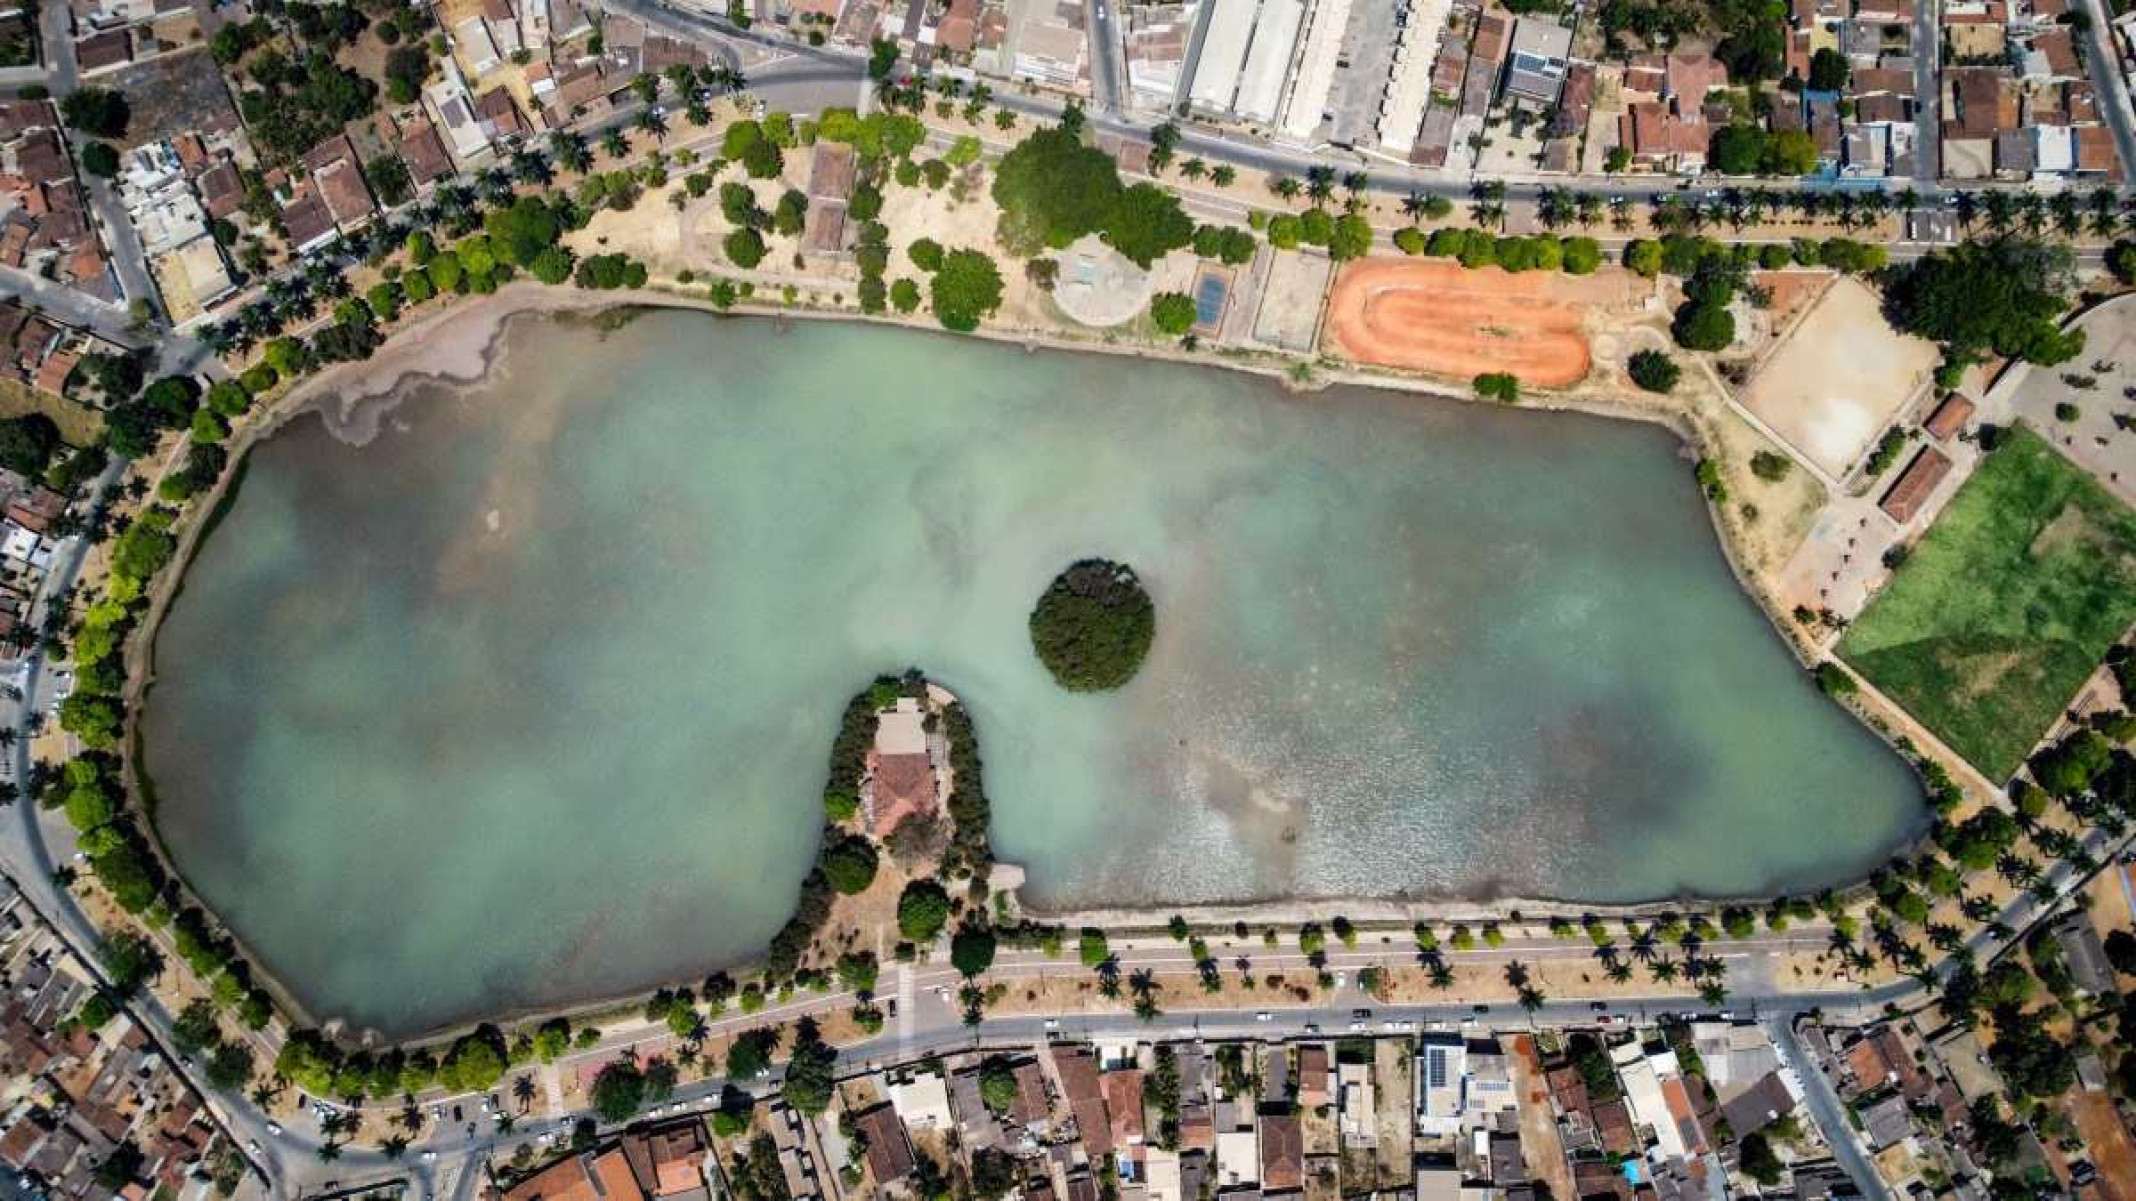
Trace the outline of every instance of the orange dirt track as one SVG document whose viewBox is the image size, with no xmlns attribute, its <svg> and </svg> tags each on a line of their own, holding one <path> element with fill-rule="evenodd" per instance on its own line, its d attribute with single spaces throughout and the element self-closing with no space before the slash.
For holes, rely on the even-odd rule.
<svg viewBox="0 0 2136 1201">
<path fill-rule="evenodd" d="M 1624 305 L 1630 298 L 1625 282 L 1605 275 L 1576 277 L 1541 271 L 1513 274 L 1496 267 L 1469 270 L 1450 260 L 1371 258 L 1349 263 L 1339 274 L 1331 296 L 1326 328 L 1327 345 L 1354 361 L 1464 379 L 1488 372 L 1511 372 L 1528 387 L 1565 387 L 1580 381 L 1590 369 L 1592 355 L 1582 327 L 1591 309 Z"/>
</svg>

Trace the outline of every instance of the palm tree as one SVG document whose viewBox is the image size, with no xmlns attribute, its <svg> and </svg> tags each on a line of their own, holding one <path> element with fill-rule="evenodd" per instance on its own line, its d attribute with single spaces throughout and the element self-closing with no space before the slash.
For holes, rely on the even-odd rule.
<svg viewBox="0 0 2136 1201">
<path fill-rule="evenodd" d="M 627 137 L 621 129 L 612 128 L 604 133 L 600 143 L 604 153 L 613 158 L 622 158 L 629 150 Z"/>
<path fill-rule="evenodd" d="M 1342 181 L 1344 189 L 1354 196 L 1359 196 L 1369 187 L 1369 175 L 1363 171 L 1352 171 L 1345 174 Z"/>
<path fill-rule="evenodd" d="M 400 1160 L 405 1154 L 409 1145 L 409 1140 L 402 1136 L 396 1135 L 390 1137 L 380 1144 L 380 1150 L 390 1160 Z"/>
<path fill-rule="evenodd" d="M 1285 175 L 1275 175 L 1270 180 L 1269 187 L 1275 194 L 1286 201 L 1295 199 L 1301 191 L 1301 186 L 1297 180 Z"/>
<path fill-rule="evenodd" d="M 1650 974 L 1655 981 L 1665 983 L 1674 981 L 1680 972 L 1676 961 L 1665 956 L 1656 958 L 1648 965 Z"/>
<path fill-rule="evenodd" d="M 1403 215 L 1413 221 L 1420 219 L 1425 211 L 1426 201 L 1423 195 L 1415 191 L 1411 191 L 1400 201 L 1400 208 Z"/>
<path fill-rule="evenodd" d="M 538 150 L 528 147 L 514 152 L 511 161 L 512 174 L 518 182 L 537 187 L 546 187 L 552 182 L 554 173 L 547 157 Z"/>
<path fill-rule="evenodd" d="M 1621 960 L 1613 960 L 1607 965 L 1606 974 L 1610 980 L 1617 983 L 1629 982 L 1633 975 L 1633 968 L 1628 962 Z"/>
<path fill-rule="evenodd" d="M 1208 168 L 1206 163 L 1202 158 L 1195 157 L 1185 160 L 1180 166 L 1180 172 L 1183 177 L 1192 180 L 1199 180 L 1207 174 Z"/>
<path fill-rule="evenodd" d="M 1913 187 L 1909 186 L 1904 188 L 1898 193 L 1897 202 L 1900 209 L 1905 213 L 1910 215 L 1920 207 L 1920 198 L 1918 193 Z"/>
<path fill-rule="evenodd" d="M 522 1113 L 527 1112 L 536 1093 L 536 1086 L 531 1075 L 523 1074 L 515 1079 L 513 1086 L 513 1097 L 519 1102 Z"/>
<path fill-rule="evenodd" d="M 1211 183 L 1218 188 L 1228 188 L 1236 180 L 1236 169 L 1228 164 L 1219 164 L 1211 170 Z"/>
<path fill-rule="evenodd" d="M 1583 227 L 1591 227 L 1601 219 L 1603 206 L 1600 198 L 1591 192 L 1580 191 L 1573 194 L 1573 202 L 1578 222 Z"/>
<path fill-rule="evenodd" d="M 1442 991 L 1451 989 L 1455 982 L 1455 973 L 1451 966 L 1442 960 L 1435 960 L 1429 967 L 1430 985 L 1433 989 Z"/>
<path fill-rule="evenodd" d="M 2047 206 L 2053 223 L 2057 230 L 2065 236 L 2074 236 L 2081 224 L 2078 200 L 2075 194 L 2065 190 L 2056 193 L 2048 199 Z"/>
<path fill-rule="evenodd" d="M 2046 218 L 2046 201 L 2037 193 L 2026 191 L 2018 197 L 2018 207 L 2021 220 L 2029 232 L 2037 235 L 2044 226 Z"/>
<path fill-rule="evenodd" d="M 668 131 L 668 126 L 665 119 L 657 109 L 648 108 L 641 111 L 637 116 L 634 123 L 639 130 L 652 134 L 657 141 L 663 138 Z"/>
<path fill-rule="evenodd" d="M 317 1150 L 317 1156 L 321 1162 L 330 1163 L 339 1159 L 341 1155 L 341 1145 L 330 1140 L 320 1144 Z"/>
<path fill-rule="evenodd" d="M 1332 197 L 1335 184 L 1335 176 L 1333 168 L 1322 165 L 1316 165 L 1308 169 L 1306 179 L 1306 193 L 1316 203 L 1322 203 Z"/>
</svg>

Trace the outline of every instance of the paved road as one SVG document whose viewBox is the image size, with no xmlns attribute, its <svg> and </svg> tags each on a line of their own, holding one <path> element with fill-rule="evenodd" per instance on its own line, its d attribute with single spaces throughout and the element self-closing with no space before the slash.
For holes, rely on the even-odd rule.
<svg viewBox="0 0 2136 1201">
<path fill-rule="evenodd" d="M 1123 35 L 1119 25 L 1120 15 L 1112 0 L 1086 0 L 1087 30 L 1092 67 L 1093 100 L 1097 111 L 1116 115 L 1123 111 L 1120 57 L 1124 51 Z"/>
<path fill-rule="evenodd" d="M 1916 104 L 1914 181 L 1918 186 L 1933 189 L 1940 178 L 1940 92 L 1939 69 L 1940 57 L 1940 0 L 1918 0 L 1913 35 Z"/>
<path fill-rule="evenodd" d="M 1775 1015 L 1761 1021 L 1784 1066 L 1794 1071 L 1804 1085 L 1804 1101 L 1837 1159 L 1866 1201 L 1888 1201 L 1889 1195 L 1854 1130 L 1845 1107 L 1828 1078 L 1800 1044 L 1795 1032 L 1794 1017 Z"/>
<path fill-rule="evenodd" d="M 125 211 L 113 182 L 83 174 L 82 179 L 93 211 L 102 230 L 104 243 L 125 296 L 130 300 L 145 299 L 155 305 L 157 297 L 140 239 Z M 46 83 L 55 101 L 62 99 L 80 85 L 67 0 L 42 0 L 41 25 L 46 56 Z"/>
<path fill-rule="evenodd" d="M 2120 60 L 2113 43 L 2110 22 L 2114 14 L 2102 0 L 2078 0 L 2088 19 L 2088 30 L 2080 35 L 2085 39 L 2086 56 L 2093 81 L 2104 99 L 2103 114 L 2113 134 L 2125 178 L 2136 169 L 2136 110 L 2132 110 L 2128 87 L 2120 68 Z"/>
</svg>

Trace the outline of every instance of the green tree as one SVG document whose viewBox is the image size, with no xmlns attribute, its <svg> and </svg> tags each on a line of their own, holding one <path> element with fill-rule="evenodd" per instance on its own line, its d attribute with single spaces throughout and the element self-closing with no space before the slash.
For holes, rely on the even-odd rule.
<svg viewBox="0 0 2136 1201">
<path fill-rule="evenodd" d="M 979 1082 L 982 1101 L 996 1115 L 1005 1115 L 1015 1107 L 1018 1091 L 1013 1070 L 1007 1058 L 1000 1055 L 991 1055 L 983 1061 L 980 1070 Z"/>
<path fill-rule="evenodd" d="M 866 890 L 877 875 L 878 856 L 874 847 L 864 836 L 848 835 L 827 846 L 820 858 L 820 867 L 831 886 L 844 895 L 855 895 Z"/>
<path fill-rule="evenodd" d="M 753 228 L 744 227 L 729 232 L 723 242 L 723 249 L 728 258 L 737 266 L 746 269 L 753 268 L 759 264 L 765 256 L 766 248 L 762 236 Z"/>
<path fill-rule="evenodd" d="M 1059 685 L 1071 691 L 1107 691 L 1124 685 L 1139 668 L 1154 637 L 1154 605 L 1131 568 L 1108 560 L 1090 559 L 1073 564 L 1053 580 L 1032 611 L 1028 624 L 1035 652 Z"/>
<path fill-rule="evenodd" d="M 1003 293 L 1003 281 L 992 259 L 981 251 L 958 249 L 947 252 L 930 283 L 931 306 L 938 320 L 945 328 L 961 332 L 974 331 L 983 319 L 998 309 Z"/>
<path fill-rule="evenodd" d="M 1817 91 L 1837 92 L 1845 90 L 1851 75 L 1848 59 L 1833 47 L 1821 47 L 1812 55 L 1808 84 L 1810 88 Z"/>
<path fill-rule="evenodd" d="M 130 118 L 130 108 L 124 95 L 117 91 L 93 87 L 82 87 L 66 96 L 60 106 L 64 121 L 70 128 L 98 138 L 119 139 L 125 134 Z"/>
<path fill-rule="evenodd" d="M 1635 352 L 1627 362 L 1628 373 L 1636 385 L 1649 392 L 1667 393 L 1673 390 L 1681 376 L 1681 368 L 1670 356 L 1660 351 L 1647 349 Z"/>
<path fill-rule="evenodd" d="M 1672 324 L 1672 333 L 1679 345 L 1691 350 L 1718 351 L 1732 344 L 1735 330 L 1733 316 L 1723 304 L 1692 301 L 1680 307 Z"/>
<path fill-rule="evenodd" d="M 646 1077 L 633 1059 L 619 1059 L 605 1066 L 597 1075 L 590 1091 L 593 1108 L 605 1122 L 614 1123 L 625 1121 L 637 1112 L 644 1102 L 647 1086 Z"/>
<path fill-rule="evenodd" d="M 1744 1174 L 1766 1187 L 1778 1185 L 1784 1168 L 1763 1133 L 1753 1133 L 1744 1137 L 1739 1144 L 1739 1165 Z"/>
<path fill-rule="evenodd" d="M 1507 404 L 1517 403 L 1520 394 L 1518 378 L 1510 373 L 1498 372 L 1477 375 L 1474 379 L 1472 385 L 1477 397 Z"/>
<path fill-rule="evenodd" d="M 1102 151 L 1083 145 L 1073 130 L 1058 126 L 1037 130 L 1004 155 L 996 167 L 991 193 L 1001 211 L 997 235 L 1015 256 L 1028 257 L 1048 247 L 1059 249 L 1105 226 L 1122 191 L 1114 161 Z"/>
<path fill-rule="evenodd" d="M 1190 245 L 1194 235 L 1194 224 L 1171 193 L 1155 184 L 1141 183 L 1120 191 L 1105 216 L 1104 240 L 1131 261 L 1144 268 L 1169 251 Z"/>
<path fill-rule="evenodd" d="M 80 155 L 82 169 L 91 175 L 107 179 L 115 177 L 121 168 L 117 151 L 108 143 L 101 141 L 91 141 L 82 148 Z"/>
<path fill-rule="evenodd" d="M 440 1066 L 439 1081 L 450 1089 L 460 1092 L 481 1092 L 491 1089 L 504 1075 L 507 1057 L 502 1035 L 495 1027 L 485 1025 L 453 1042 Z"/>
<path fill-rule="evenodd" d="M 821 1114 L 828 1108 L 835 1089 L 836 1051 L 825 1042 L 815 1019 L 805 1017 L 796 1022 L 794 1043 L 781 1087 L 781 1095 L 796 1111 L 811 1117 Z"/>
<path fill-rule="evenodd" d="M 953 965 L 966 977 L 976 977 L 991 967 L 996 951 L 996 938 L 991 928 L 982 923 L 968 921 L 959 928 L 952 939 L 951 956 Z"/>
<path fill-rule="evenodd" d="M 922 302 L 923 297 L 916 283 L 910 279 L 898 279 L 890 287 L 888 295 L 891 304 L 899 313 L 908 314 L 914 312 Z"/>
<path fill-rule="evenodd" d="M 1762 127 L 1745 123 L 1720 126 L 1711 136 L 1708 160 L 1714 170 L 1725 175 L 1749 175 L 1758 173 L 1762 168 L 1765 157 L 1767 136 Z"/>
<path fill-rule="evenodd" d="M 1197 317 L 1197 310 L 1194 299 L 1182 293 L 1169 292 L 1158 294 L 1151 299 L 1150 312 L 1153 323 L 1160 332 L 1173 336 L 1183 335 L 1191 329 Z"/>
<path fill-rule="evenodd" d="M 1330 258 L 1337 262 L 1360 258 L 1370 253 L 1373 242 L 1373 231 L 1368 221 L 1359 213 L 1347 213 L 1335 220 L 1327 243 Z"/>
<path fill-rule="evenodd" d="M 934 940 L 947 922 L 951 906 L 948 895 L 941 885 L 931 880 L 916 880 L 907 884 L 900 897 L 898 908 L 898 924 L 900 933 L 905 939 L 924 944 Z"/>
<path fill-rule="evenodd" d="M 1963 242 L 1893 268 L 1885 279 L 1885 312 L 1898 328 L 1943 344 L 1951 358 L 1988 353 L 2048 365 L 2067 361 L 2083 351 L 2082 331 L 2061 332 L 2057 323 L 2064 310 L 2073 268 L 2068 247 L 2005 237 L 1991 242 Z"/>
</svg>

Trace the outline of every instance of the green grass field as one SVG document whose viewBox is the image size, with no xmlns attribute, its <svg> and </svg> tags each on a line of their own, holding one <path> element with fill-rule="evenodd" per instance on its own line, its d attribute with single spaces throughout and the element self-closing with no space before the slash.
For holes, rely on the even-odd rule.
<svg viewBox="0 0 2136 1201">
<path fill-rule="evenodd" d="M 1985 774 L 1999 781 L 2008 777 L 2136 616 L 2136 513 L 2022 426 L 1974 473 L 1895 577 L 1845 635 L 1838 649 L 1844 659 Z"/>
</svg>

